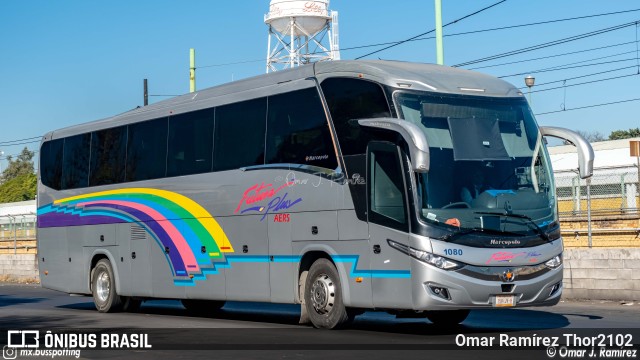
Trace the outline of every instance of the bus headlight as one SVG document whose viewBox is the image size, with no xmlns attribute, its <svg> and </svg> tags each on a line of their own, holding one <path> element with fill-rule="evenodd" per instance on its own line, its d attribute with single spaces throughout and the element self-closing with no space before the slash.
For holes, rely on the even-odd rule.
<svg viewBox="0 0 640 360">
<path fill-rule="evenodd" d="M 388 240 L 388 244 L 393 248 L 410 256 L 416 259 L 441 269 L 447 270 L 451 270 L 458 269 L 464 265 L 444 257 L 436 255 L 426 251 L 415 249 L 406 245 L 396 242 L 392 240 Z"/>
<path fill-rule="evenodd" d="M 554 269 L 562 265 L 562 254 L 560 254 L 545 262 L 545 265 L 550 268 Z"/>
</svg>

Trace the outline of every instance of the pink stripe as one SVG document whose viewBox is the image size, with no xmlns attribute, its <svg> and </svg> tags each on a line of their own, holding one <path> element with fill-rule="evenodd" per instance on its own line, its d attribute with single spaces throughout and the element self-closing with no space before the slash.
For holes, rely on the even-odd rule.
<svg viewBox="0 0 640 360">
<path fill-rule="evenodd" d="M 187 267 L 196 271 L 199 271 L 199 267 L 193 254 L 191 249 L 185 239 L 173 224 L 157 211 L 145 205 L 133 202 L 110 200 L 99 200 L 97 201 L 93 201 L 77 203 L 76 206 L 107 204 L 116 205 L 121 205 L 133 208 L 146 214 L 156 221 L 167 233 L 178 250 L 182 259 Z"/>
</svg>

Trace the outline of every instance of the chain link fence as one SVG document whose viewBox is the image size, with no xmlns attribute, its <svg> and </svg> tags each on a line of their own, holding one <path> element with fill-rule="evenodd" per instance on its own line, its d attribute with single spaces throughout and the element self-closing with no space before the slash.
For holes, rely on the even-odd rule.
<svg viewBox="0 0 640 360">
<path fill-rule="evenodd" d="M 588 210 L 587 201 L 590 194 L 591 202 L 591 216 L 624 215 L 637 214 L 640 206 L 638 169 L 634 167 L 621 167 L 619 168 L 605 168 L 595 169 L 589 185 L 588 180 L 582 179 L 574 172 L 556 172 L 555 175 L 560 218 L 587 216 Z"/>
</svg>

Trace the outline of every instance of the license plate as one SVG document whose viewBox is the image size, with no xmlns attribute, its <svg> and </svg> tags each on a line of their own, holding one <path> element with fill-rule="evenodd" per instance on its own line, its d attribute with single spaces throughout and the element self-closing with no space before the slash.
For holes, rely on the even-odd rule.
<svg viewBox="0 0 640 360">
<path fill-rule="evenodd" d="M 513 295 L 496 295 L 495 300 L 494 306 L 497 307 L 511 307 L 515 306 L 515 296 Z"/>
</svg>

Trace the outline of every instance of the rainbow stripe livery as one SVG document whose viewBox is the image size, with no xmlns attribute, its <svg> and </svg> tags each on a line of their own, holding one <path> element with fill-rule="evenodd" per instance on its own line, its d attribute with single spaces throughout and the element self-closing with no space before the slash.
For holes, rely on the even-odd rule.
<svg viewBox="0 0 640 360">
<path fill-rule="evenodd" d="M 201 206 L 189 198 L 171 191 L 146 188 L 127 188 L 93 193 L 61 199 L 38 209 L 38 226 L 42 228 L 50 227 L 88 225 L 126 222 L 135 223 L 145 228 L 163 249 L 168 249 L 167 259 L 171 267 L 174 276 L 204 279 L 201 275 L 206 273 L 205 269 L 214 267 L 213 260 L 222 258 L 222 254 L 234 251 L 225 233 L 213 217 Z"/>
</svg>

